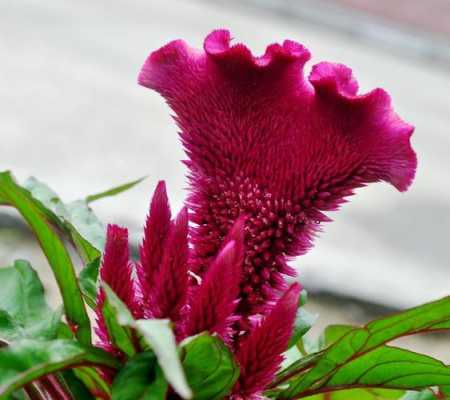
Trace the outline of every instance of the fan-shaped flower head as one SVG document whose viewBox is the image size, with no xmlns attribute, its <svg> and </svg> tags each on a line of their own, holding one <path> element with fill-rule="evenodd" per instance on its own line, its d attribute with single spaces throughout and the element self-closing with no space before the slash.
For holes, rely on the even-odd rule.
<svg viewBox="0 0 450 400">
<path fill-rule="evenodd" d="M 206 37 L 203 51 L 194 49 L 181 40 L 173 41 L 150 55 L 139 76 L 139 83 L 161 93 L 175 113 L 187 155 L 192 192 L 189 201 L 196 227 L 193 233 L 193 271 L 201 276 L 211 263 L 234 221 L 242 214 L 246 215 L 246 251 L 240 307 L 243 313 L 259 312 L 262 306 L 278 298 L 285 285 L 282 275 L 293 273 L 286 261 L 291 257 L 305 253 L 309 248 L 320 223 L 328 220 L 322 212 L 337 209 L 354 190 L 371 182 L 386 181 L 402 192 L 408 188 L 415 174 L 416 158 L 409 141 L 414 128 L 401 120 L 393 111 L 389 95 L 381 88 L 362 95 L 357 94 L 358 85 L 350 69 L 343 65 L 324 62 L 314 66 L 308 78 L 303 76 L 303 67 L 310 57 L 309 51 L 298 43 L 287 40 L 282 44 L 271 44 L 262 57 L 254 57 L 246 46 L 239 44 L 230 47 L 230 33 L 225 30 L 216 30 Z"/>
</svg>

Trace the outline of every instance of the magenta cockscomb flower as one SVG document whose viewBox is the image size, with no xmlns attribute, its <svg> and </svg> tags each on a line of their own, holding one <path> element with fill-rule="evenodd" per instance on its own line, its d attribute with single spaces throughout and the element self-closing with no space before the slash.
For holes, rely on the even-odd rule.
<svg viewBox="0 0 450 400">
<path fill-rule="evenodd" d="M 151 202 L 150 211 L 144 229 L 144 237 L 140 249 L 140 261 L 137 265 L 137 272 L 142 300 L 142 317 L 147 318 L 169 318 L 174 321 L 179 320 L 181 308 L 185 305 L 188 288 L 188 214 L 184 207 L 175 220 L 171 222 L 171 213 L 167 195 L 165 183 L 162 181 L 158 183 Z"/>
<path fill-rule="evenodd" d="M 293 284 L 278 301 L 267 316 L 254 323 L 254 327 L 248 327 L 241 341 L 235 322 L 247 317 L 235 312 L 238 305 L 244 253 L 244 228 L 245 218 L 238 218 L 225 240 L 224 244 L 199 284 L 188 290 L 188 251 L 187 212 L 184 208 L 175 220 L 170 222 L 170 227 L 163 240 L 160 262 L 155 267 L 151 285 L 140 288 L 138 292 L 142 297 L 139 302 L 145 304 L 145 318 L 168 318 L 173 321 L 178 340 L 206 331 L 220 336 L 234 353 L 241 370 L 241 375 L 233 390 L 232 399 L 257 399 L 266 386 L 271 382 L 283 359 L 281 355 L 285 350 L 292 332 L 300 291 L 300 284 Z M 129 256 L 127 230 L 114 225 L 109 225 L 107 231 L 107 240 L 100 270 L 100 279 L 111 287 L 137 318 L 142 316 L 142 309 L 138 305 L 136 283 L 133 279 L 133 271 Z M 147 229 L 151 227 L 162 227 L 162 220 L 169 214 L 160 212 L 164 204 L 168 205 L 164 184 L 159 183 L 153 197 L 147 222 L 142 247 L 157 241 L 151 236 L 162 229 Z M 125 357 L 115 346 L 109 334 L 102 312 L 105 299 L 104 291 L 100 289 L 97 305 L 97 333 L 99 338 L 98 345 L 108 351 L 121 357 Z M 148 255 L 141 249 L 141 266 L 136 268 L 138 283 L 144 280 L 142 265 L 146 262 L 142 259 L 142 254 Z M 102 371 L 109 382 L 113 376 L 107 371 Z"/>
<path fill-rule="evenodd" d="M 148 293 L 152 290 L 155 275 L 159 270 L 164 252 L 164 247 L 171 224 L 171 212 L 166 190 L 165 182 L 160 181 L 155 190 L 150 206 L 150 211 L 144 229 L 144 237 L 139 250 L 140 256 L 140 264 L 138 264 L 139 275 L 141 282 L 143 292 Z M 150 306 L 148 303 L 149 298 L 145 298 L 143 308 L 144 315 L 149 312 Z"/>
<path fill-rule="evenodd" d="M 105 248 L 99 272 L 101 281 L 107 283 L 117 295 L 130 309 L 136 315 L 139 309 L 134 283 L 132 276 L 132 266 L 129 259 L 128 230 L 115 225 L 108 225 L 107 229 L 106 242 Z M 96 312 L 96 318 L 97 326 L 96 333 L 98 337 L 98 346 L 110 352 L 118 354 L 119 352 L 112 343 L 106 325 L 103 314 L 103 310 L 105 299 L 105 294 L 102 288 L 100 288 L 97 299 Z"/>
<path fill-rule="evenodd" d="M 154 318 L 168 318 L 175 322 L 179 320 L 181 308 L 186 304 L 188 284 L 188 216 L 187 209 L 184 207 L 177 217 L 172 223 L 168 233 L 160 266 L 154 277 L 149 293 L 144 292 L 145 296 L 148 300 L 149 308 L 147 314 Z"/>
<path fill-rule="evenodd" d="M 242 269 L 244 252 L 243 241 L 243 220 L 238 220 L 227 238 L 226 243 L 206 273 L 202 283 L 191 294 L 184 325 L 184 337 L 191 336 L 206 331 L 218 334 L 226 343 L 230 344 L 234 333 L 233 324 L 238 318 L 234 313 L 237 305 L 240 285 L 242 278 Z"/>
<path fill-rule="evenodd" d="M 230 231 L 223 249 L 213 262 L 211 267 L 200 283 L 191 288 L 188 266 L 189 253 L 188 238 L 188 213 L 186 208 L 182 209 L 175 220 L 170 219 L 171 215 L 164 182 L 159 182 L 151 202 L 149 215 L 144 228 L 144 236 L 140 249 L 140 259 L 134 262 L 129 260 L 128 239 L 127 230 L 114 225 L 108 226 L 106 246 L 100 271 L 100 280 L 108 284 L 130 309 L 135 317 L 148 319 L 157 318 L 169 318 L 173 323 L 178 340 L 205 331 L 217 334 L 230 344 L 235 330 L 232 325 L 238 318 L 235 313 L 242 277 L 242 270 L 244 251 L 244 218 L 239 219 Z M 117 352 L 105 324 L 102 312 L 105 296 L 102 289 L 98 297 L 97 311 L 99 346 L 111 352 Z M 133 269 L 135 265 L 136 279 L 133 279 Z"/>
<path fill-rule="evenodd" d="M 254 400 L 259 399 L 262 392 L 270 382 L 271 383 L 283 360 L 282 353 L 286 350 L 292 331 L 298 305 L 301 287 L 295 282 L 278 301 L 270 312 L 251 332 L 241 343 L 236 353 L 236 358 L 240 366 L 240 376 L 233 390 L 231 399 L 236 400 Z"/>
<path fill-rule="evenodd" d="M 381 88 L 362 95 L 357 94 L 358 85 L 350 69 L 343 65 L 324 62 L 314 66 L 308 78 L 303 76 L 303 67 L 310 57 L 309 50 L 293 41 L 270 45 L 262 57 L 254 57 L 246 46 L 239 44 L 230 47 L 230 33 L 225 30 L 216 30 L 206 37 L 203 51 L 193 49 L 181 40 L 174 41 L 151 54 L 145 63 L 139 77 L 139 83 L 162 94 L 175 113 L 182 141 L 187 152 L 191 192 L 188 203 L 193 212 L 192 219 L 196 226 L 192 233 L 193 252 L 190 267 L 195 274 L 203 276 L 211 265 L 234 221 L 241 215 L 246 215 L 244 278 L 241 288 L 239 310 L 242 315 L 262 312 L 279 297 L 286 287 L 283 274 L 294 274 L 287 262 L 290 258 L 304 253 L 308 250 L 321 222 L 330 220 L 322 212 L 337 209 L 354 190 L 371 182 L 386 181 L 402 192 L 408 188 L 415 174 L 416 157 L 409 140 L 414 128 L 401 120 L 393 111 L 389 95 Z"/>
<path fill-rule="evenodd" d="M 149 56 L 140 74 L 139 83 L 161 92 L 175 112 L 183 143 L 187 152 L 191 192 L 187 203 L 193 225 L 190 233 L 186 207 L 172 220 L 165 184 L 160 181 L 152 199 L 140 251 L 140 260 L 130 265 L 126 231 L 117 227 L 108 227 L 108 239 L 100 274 L 138 318 L 169 318 L 173 323 L 177 340 L 206 331 L 221 337 L 233 353 L 240 368 L 240 374 L 229 399 L 259 400 L 278 370 L 292 333 L 301 287 L 297 282 L 288 288 L 284 275 L 296 275 L 288 263 L 289 259 L 308 251 L 321 222 L 329 220 L 323 212 L 337 209 L 354 190 L 371 182 L 387 181 L 401 191 L 407 190 L 414 176 L 417 160 L 409 142 L 413 129 L 392 111 L 388 94 L 379 88 L 361 96 L 350 69 L 340 64 L 321 63 L 313 67 L 308 80 L 303 77 L 302 68 L 311 55 L 304 47 L 291 41 L 269 46 L 262 57 L 255 57 L 241 44 L 230 46 L 229 32 L 221 30 L 213 32 L 206 38 L 203 51 L 194 50 L 181 41 L 172 42 Z M 101 315 L 104 294 L 100 293 L 98 307 L 100 345 L 110 351 L 116 351 Z M 136 265 L 134 280 L 131 266 Z"/>
</svg>

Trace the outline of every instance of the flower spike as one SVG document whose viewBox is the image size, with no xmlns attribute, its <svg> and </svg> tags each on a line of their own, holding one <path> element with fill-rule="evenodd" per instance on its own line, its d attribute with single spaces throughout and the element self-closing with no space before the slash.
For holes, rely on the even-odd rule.
<svg viewBox="0 0 450 400">
<path fill-rule="evenodd" d="M 129 308 L 134 314 L 138 314 L 138 306 L 134 288 L 134 283 L 132 277 L 132 266 L 129 260 L 128 235 L 128 230 L 115 225 L 108 225 L 107 230 L 106 243 L 102 261 L 99 272 L 101 281 L 107 283 L 117 295 Z M 96 311 L 97 326 L 96 330 L 99 340 L 98 345 L 106 350 L 115 353 L 119 352 L 111 343 L 102 312 L 105 299 L 105 294 L 102 288 L 98 292 Z"/>
<path fill-rule="evenodd" d="M 237 299 L 239 292 L 239 287 L 242 277 L 242 268 L 244 252 L 243 245 L 243 224 L 238 220 L 231 232 L 227 240 L 225 245 L 218 255 L 206 274 L 201 285 L 192 292 L 189 307 L 189 312 L 186 317 L 184 332 L 184 336 L 190 336 L 205 331 L 212 333 L 217 333 L 225 342 L 230 343 L 233 332 L 232 325 L 238 317 L 233 314 L 237 305 Z"/>
<path fill-rule="evenodd" d="M 156 188 L 151 201 L 149 214 L 144 229 L 144 237 L 139 249 L 140 257 L 140 263 L 137 268 L 138 272 L 139 281 L 142 293 L 149 293 L 154 282 L 155 276 L 160 267 L 163 255 L 164 246 L 170 227 L 171 213 L 166 190 L 166 186 L 164 181 L 160 181 Z M 148 308 L 144 300 L 143 309 Z"/>
<path fill-rule="evenodd" d="M 168 318 L 175 322 L 179 320 L 181 308 L 185 305 L 187 295 L 188 281 L 188 213 L 186 208 L 183 208 L 171 225 L 165 244 L 161 264 L 154 276 L 153 285 L 147 294 L 149 307 L 146 318 Z"/>
<path fill-rule="evenodd" d="M 256 399 L 266 387 L 273 379 L 280 366 L 283 359 L 282 353 L 286 350 L 290 337 L 292 333 L 301 289 L 300 285 L 295 283 L 291 286 L 279 300 L 271 311 L 259 325 L 254 328 L 247 337 L 243 339 L 236 353 L 236 357 L 241 369 L 240 376 L 233 390 L 232 399 Z"/>
<path fill-rule="evenodd" d="M 283 274 L 292 272 L 286 261 L 308 251 L 322 223 L 330 220 L 323 212 L 337 209 L 355 189 L 376 181 L 386 181 L 401 191 L 407 190 L 414 177 L 417 161 L 410 144 L 413 127 L 399 118 L 392 107 L 389 95 L 380 88 L 365 94 L 358 94 L 358 85 L 350 69 L 341 64 L 321 63 L 313 67 L 309 79 L 303 75 L 303 68 L 311 53 L 303 46 L 290 40 L 268 46 L 264 55 L 256 58 L 244 44 L 231 45 L 231 34 L 226 30 L 217 30 L 206 36 L 203 51 L 193 49 L 181 40 L 175 41 L 150 54 L 139 75 L 139 83 L 162 94 L 174 112 L 188 159 L 191 193 L 188 202 L 195 225 L 192 234 L 193 248 L 192 271 L 200 277 L 205 273 L 222 247 L 226 235 L 239 215 L 246 215 L 245 230 L 245 264 L 240 306 L 250 315 L 260 312 L 267 303 L 281 296 Z"/>
</svg>

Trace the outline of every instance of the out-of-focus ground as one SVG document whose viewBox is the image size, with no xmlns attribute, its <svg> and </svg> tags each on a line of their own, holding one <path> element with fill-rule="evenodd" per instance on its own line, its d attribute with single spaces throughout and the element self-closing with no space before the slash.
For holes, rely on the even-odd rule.
<svg viewBox="0 0 450 400">
<path fill-rule="evenodd" d="M 450 24 L 449 20 L 450 12 L 450 2 L 447 0 L 415 0 L 401 1 L 383 0 L 379 1 L 367 0 L 335 0 L 338 5 L 346 6 L 352 9 L 360 10 L 370 15 L 381 17 L 400 24 L 405 27 L 408 26 L 422 30 L 446 35 L 450 35 Z"/>
<path fill-rule="evenodd" d="M 362 190 L 340 212 L 330 214 L 336 221 L 327 225 L 312 252 L 296 261 L 302 282 L 312 293 L 309 308 L 321 314 L 317 330 L 327 322 L 360 323 L 387 310 L 412 306 L 450 293 L 449 227 L 450 223 L 450 54 L 448 3 L 444 0 L 427 2 L 429 8 L 421 9 L 419 1 L 405 2 L 421 11 L 412 16 L 398 5 L 402 2 L 341 0 L 327 1 L 249 0 L 245 1 L 115 0 L 42 2 L 37 0 L 0 1 L 0 169 L 12 169 L 20 181 L 32 174 L 48 183 L 67 201 L 148 174 L 148 180 L 126 194 L 99 202 L 93 207 L 103 220 L 128 225 L 136 242 L 140 234 L 151 192 L 159 178 L 167 181 L 174 209 L 179 209 L 185 196 L 185 169 L 179 161 L 184 156 L 168 108 L 159 96 L 137 85 L 136 76 L 147 54 L 172 39 L 181 37 L 200 48 L 204 36 L 215 27 L 229 27 L 236 39 L 245 42 L 257 53 L 263 52 L 266 44 L 288 38 L 300 41 L 312 51 L 313 59 L 307 70 L 317 61 L 327 60 L 345 63 L 353 68 L 363 92 L 379 86 L 389 89 L 398 114 L 418 127 L 412 141 L 420 159 L 416 181 L 409 192 L 401 194 L 383 183 Z M 53 300 L 57 299 L 45 262 L 31 239 L 18 224 L 13 211 L 0 211 L 0 265 L 6 265 L 16 258 L 30 258 L 48 286 Z M 414 341 L 413 346 L 450 359 L 450 346 L 439 337 Z"/>
</svg>

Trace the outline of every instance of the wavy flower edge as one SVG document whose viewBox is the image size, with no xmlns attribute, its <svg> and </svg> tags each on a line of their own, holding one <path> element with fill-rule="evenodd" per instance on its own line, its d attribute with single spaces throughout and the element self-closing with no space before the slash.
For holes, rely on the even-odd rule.
<svg viewBox="0 0 450 400">
<path fill-rule="evenodd" d="M 393 110 L 390 97 L 383 89 L 375 89 L 366 94 L 358 95 L 358 84 L 350 68 L 340 64 L 325 62 L 314 65 L 308 78 L 303 75 L 304 64 L 312 57 L 304 46 L 291 40 L 269 45 L 263 56 L 255 57 L 247 47 L 240 43 L 232 45 L 229 30 L 214 30 L 207 36 L 202 50 L 193 49 L 182 40 L 173 41 L 150 54 L 143 66 L 138 79 L 139 83 L 160 93 L 173 109 L 187 157 L 191 190 L 187 205 L 192 209 L 191 220 L 197 226 L 192 231 L 193 254 L 190 266 L 197 275 L 202 276 L 220 249 L 229 230 L 240 215 L 247 214 L 246 225 L 244 276 L 246 283 L 242 285 L 240 311 L 247 314 L 264 313 L 267 306 L 271 307 L 287 287 L 283 276 L 296 274 L 288 264 L 291 258 L 305 253 L 310 249 L 322 223 L 330 220 L 324 212 L 338 209 L 355 190 L 372 182 L 386 181 L 401 191 L 407 190 L 416 174 L 417 158 L 409 143 L 414 128 L 402 120 Z"/>
</svg>

